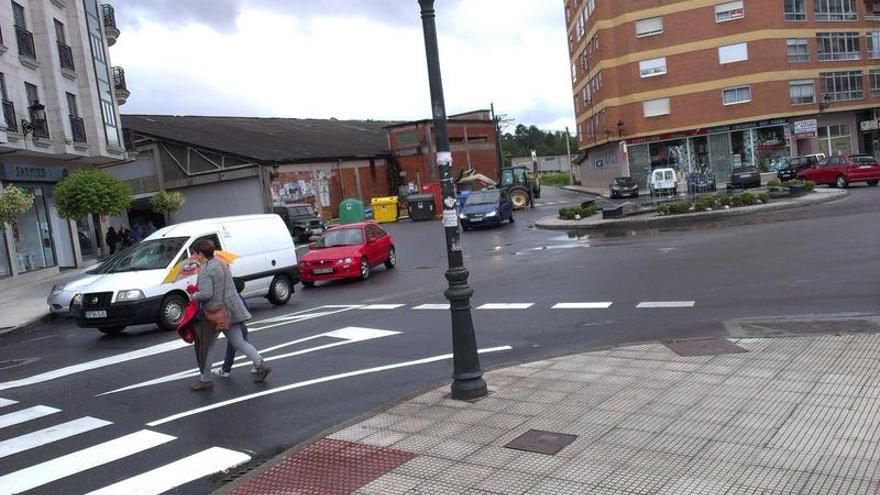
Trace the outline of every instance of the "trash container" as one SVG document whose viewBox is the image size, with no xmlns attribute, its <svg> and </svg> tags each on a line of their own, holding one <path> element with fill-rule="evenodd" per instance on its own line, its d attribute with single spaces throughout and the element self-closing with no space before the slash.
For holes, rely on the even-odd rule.
<svg viewBox="0 0 880 495">
<path fill-rule="evenodd" d="M 388 197 L 380 197 L 371 199 L 371 204 L 373 212 L 373 219 L 379 223 L 392 223 L 398 220 L 398 196 L 392 196 Z"/>
<path fill-rule="evenodd" d="M 409 206 L 411 220 L 416 221 L 425 221 L 434 220 L 436 211 L 435 208 L 435 198 L 433 194 L 418 194 L 414 195 L 410 195 L 407 199 Z"/>
<path fill-rule="evenodd" d="M 339 213 L 340 223 L 347 224 L 363 222 L 365 218 L 364 213 L 364 207 L 363 202 L 357 199 L 349 198 L 340 202 L 339 207 Z"/>
</svg>

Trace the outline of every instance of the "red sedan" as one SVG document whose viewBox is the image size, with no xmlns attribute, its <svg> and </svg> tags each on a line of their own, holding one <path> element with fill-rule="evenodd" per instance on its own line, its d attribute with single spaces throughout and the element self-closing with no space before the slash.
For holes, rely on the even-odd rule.
<svg viewBox="0 0 880 495">
<path fill-rule="evenodd" d="M 848 157 L 842 156 L 832 156 L 811 167 L 798 172 L 797 178 L 812 181 L 818 184 L 826 184 L 839 188 L 846 188 L 850 183 L 859 182 L 865 182 L 870 186 L 876 186 L 880 180 L 880 164 L 871 155 L 852 155 Z"/>
<path fill-rule="evenodd" d="M 313 287 L 316 282 L 322 281 L 355 278 L 368 279 L 372 268 L 384 264 L 389 270 L 395 267 L 397 259 L 392 237 L 375 223 L 368 222 L 334 227 L 327 230 L 317 242 L 310 245 L 310 250 L 301 258 L 299 265 L 301 280 L 305 287 Z"/>
</svg>

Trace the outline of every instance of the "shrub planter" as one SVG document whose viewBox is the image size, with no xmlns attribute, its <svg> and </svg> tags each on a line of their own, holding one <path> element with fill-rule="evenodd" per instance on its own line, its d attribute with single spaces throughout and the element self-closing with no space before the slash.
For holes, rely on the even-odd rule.
<svg viewBox="0 0 880 495">
<path fill-rule="evenodd" d="M 623 205 L 607 208 L 602 209 L 602 219 L 616 218 L 620 218 L 624 217 L 624 209 Z"/>
<path fill-rule="evenodd" d="M 805 195 L 807 192 L 807 186 L 803 183 L 799 183 L 797 184 L 793 184 L 789 185 L 789 195 L 793 197 L 797 197 Z"/>
</svg>

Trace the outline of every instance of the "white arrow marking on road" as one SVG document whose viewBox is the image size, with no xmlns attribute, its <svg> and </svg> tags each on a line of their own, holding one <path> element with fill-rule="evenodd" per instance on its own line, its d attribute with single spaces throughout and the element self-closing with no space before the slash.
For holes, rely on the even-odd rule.
<svg viewBox="0 0 880 495">
<path fill-rule="evenodd" d="M 342 342 L 336 342 L 288 353 L 264 358 L 267 362 L 301 355 L 340 346 L 399 334 L 401 332 L 357 327 L 348 327 L 342 329 L 295 340 L 260 350 L 263 355 L 273 351 L 323 337 L 342 339 Z M 199 376 L 199 369 L 191 369 L 106 392 L 96 395 L 97 397 L 142 388 L 178 380 Z M 233 365 L 233 369 L 248 366 L 249 362 L 241 362 Z M 245 360 L 247 356 L 238 356 L 235 361 Z M 223 361 L 217 361 L 212 366 L 220 366 Z"/>
<path fill-rule="evenodd" d="M 560 303 L 553 306 L 552 309 L 607 309 L 611 307 L 613 303 L 611 302 L 588 302 L 584 303 Z"/>
<path fill-rule="evenodd" d="M 23 492 L 49 483 L 114 461 L 158 446 L 176 439 L 176 437 L 146 430 L 137 432 L 60 457 L 28 467 L 4 476 L 0 477 L 0 495 L 10 495 Z"/>
<path fill-rule="evenodd" d="M 146 424 L 149 426 L 154 427 L 184 418 L 238 403 L 247 401 L 265 396 L 327 382 L 389 370 L 426 364 L 434 362 L 452 359 L 453 354 L 447 354 L 399 363 L 387 365 L 329 376 L 291 384 L 243 396 L 175 414 Z M 478 354 L 483 354 L 511 350 L 512 346 L 502 346 L 478 350 Z"/>
<path fill-rule="evenodd" d="M 531 308 L 535 303 L 488 303 L 490 304 L 485 304 L 477 308 L 479 310 L 522 310 Z"/>
<path fill-rule="evenodd" d="M 695 301 L 666 301 L 664 302 L 642 302 L 637 305 L 637 308 L 641 309 L 664 308 L 689 308 L 695 306 Z"/>
<path fill-rule="evenodd" d="M 32 376 L 27 378 L 0 383 L 0 391 L 31 385 L 69 376 L 80 373 L 181 349 L 190 345 L 179 339 L 172 341 L 133 351 L 70 366 Z M 358 305 L 349 305 L 347 306 L 324 306 L 258 321 L 249 325 L 249 331 L 254 332 L 266 329 L 357 309 Z M 328 308 L 331 311 L 322 311 L 315 313 L 309 312 Z M 258 326 L 265 323 L 269 323 L 263 326 Z M 252 329 L 251 325 L 257 326 Z"/>
<path fill-rule="evenodd" d="M 112 424 L 112 422 L 90 417 L 85 417 L 47 428 L 0 442 L 0 458 L 6 457 L 15 454 L 51 443 Z"/>
<path fill-rule="evenodd" d="M 11 426 L 43 417 L 60 412 L 60 409 L 39 405 L 1 416 L 0 417 L 0 428 Z"/>
<path fill-rule="evenodd" d="M 412 309 L 416 310 L 450 310 L 450 304 L 422 304 L 424 305 L 417 306 Z"/>
<path fill-rule="evenodd" d="M 246 454 L 218 447 L 213 447 L 203 451 L 131 478 L 116 483 L 99 490 L 91 492 L 87 495 L 158 495 L 200 478 L 222 471 L 234 468 L 250 461 L 251 457 Z"/>
</svg>

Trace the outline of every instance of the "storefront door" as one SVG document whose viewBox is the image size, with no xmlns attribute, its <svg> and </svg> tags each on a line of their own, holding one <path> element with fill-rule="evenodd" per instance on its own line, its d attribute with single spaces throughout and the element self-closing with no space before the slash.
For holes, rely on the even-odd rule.
<svg viewBox="0 0 880 495">
<path fill-rule="evenodd" d="M 34 205 L 31 209 L 20 215 L 12 226 L 14 246 L 14 262 L 18 273 L 24 273 L 57 265 L 52 238 L 52 233 L 48 218 L 47 191 L 41 185 L 23 185 L 22 188 L 34 197 Z"/>
</svg>

